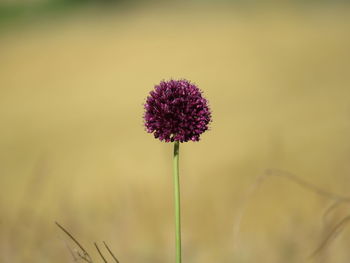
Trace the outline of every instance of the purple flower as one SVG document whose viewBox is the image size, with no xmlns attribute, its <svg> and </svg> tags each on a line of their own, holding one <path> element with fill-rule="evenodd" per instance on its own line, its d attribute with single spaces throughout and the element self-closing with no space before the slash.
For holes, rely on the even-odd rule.
<svg viewBox="0 0 350 263">
<path fill-rule="evenodd" d="M 186 80 L 170 80 L 168 81 L 163 81 L 158 85 L 155 86 L 154 90 L 150 92 L 148 97 L 144 106 L 145 109 L 144 120 L 147 132 L 154 133 L 154 137 L 166 142 L 174 141 L 185 142 L 190 140 L 195 141 L 199 141 L 200 135 L 208 129 L 208 125 L 211 120 L 211 113 L 206 99 L 202 97 L 202 92 L 193 84 Z"/>
</svg>

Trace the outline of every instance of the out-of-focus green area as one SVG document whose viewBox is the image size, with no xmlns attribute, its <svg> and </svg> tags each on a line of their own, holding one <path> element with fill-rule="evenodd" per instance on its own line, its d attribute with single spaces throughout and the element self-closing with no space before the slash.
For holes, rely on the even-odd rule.
<svg viewBox="0 0 350 263">
<path fill-rule="evenodd" d="M 19 22 L 24 23 L 41 20 L 42 18 L 46 19 L 55 17 L 86 8 L 102 9 L 107 10 L 111 8 L 127 8 L 131 6 L 146 6 L 150 4 L 154 5 L 175 4 L 174 1 L 166 0 L 0 0 L 0 26 L 11 24 Z M 206 4 L 222 5 L 223 4 L 232 4 L 239 8 L 257 6 L 270 6 L 281 5 L 316 6 L 328 5 L 332 6 L 337 5 L 347 4 L 347 0 L 274 0 L 201 0 L 177 0 L 175 3 L 197 4 L 201 5 Z"/>
<path fill-rule="evenodd" d="M 345 5 L 253 5 L 244 7 L 230 3 L 190 3 L 178 2 L 135 6 L 128 8 L 111 7 L 107 9 L 82 8 L 56 19 L 44 18 L 39 23 L 21 24 L 2 31 L 0 38 L 0 262 L 68 262 L 72 260 L 65 244 L 69 240 L 53 225 L 56 220 L 69 229 L 90 251 L 94 251 L 93 242 L 107 242 L 122 262 L 171 262 L 174 256 L 173 196 L 171 166 L 172 145 L 159 142 L 144 131 L 142 120 L 144 102 L 148 92 L 162 79 L 187 78 L 198 84 L 210 102 L 214 119 L 210 131 L 203 135 L 201 142 L 181 144 L 182 221 L 184 262 L 286 262 L 347 262 L 350 257 L 348 246 L 350 239 L 349 229 L 345 229 L 319 256 L 307 261 L 307 257 L 324 239 L 332 227 L 348 214 L 349 206 L 345 203 L 331 212 L 325 225 L 321 217 L 331 201 L 282 177 L 268 177 L 247 199 L 243 198 L 267 168 L 288 171 L 321 188 L 343 195 L 349 194 L 350 176 L 350 90 L 350 8 Z M 238 233 L 237 219 L 241 219 Z"/>
</svg>

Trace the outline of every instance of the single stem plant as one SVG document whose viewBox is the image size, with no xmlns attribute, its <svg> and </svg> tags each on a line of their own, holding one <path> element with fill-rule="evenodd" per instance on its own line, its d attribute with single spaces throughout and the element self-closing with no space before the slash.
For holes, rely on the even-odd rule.
<svg viewBox="0 0 350 263">
<path fill-rule="evenodd" d="M 153 133 L 155 138 L 167 142 L 174 142 L 173 168 L 174 186 L 175 222 L 175 255 L 176 263 L 181 263 L 181 228 L 180 205 L 180 191 L 179 168 L 179 151 L 180 143 L 191 141 L 199 141 L 201 134 L 206 131 L 211 120 L 211 114 L 207 100 L 203 97 L 201 92 L 195 84 L 183 79 L 177 80 L 161 81 L 149 94 L 144 105 L 145 111 L 144 118 L 144 122 L 147 132 Z"/>
</svg>

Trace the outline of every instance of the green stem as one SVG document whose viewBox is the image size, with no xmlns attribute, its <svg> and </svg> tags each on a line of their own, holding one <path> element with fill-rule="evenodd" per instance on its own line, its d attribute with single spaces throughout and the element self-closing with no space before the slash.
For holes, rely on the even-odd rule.
<svg viewBox="0 0 350 263">
<path fill-rule="evenodd" d="M 175 212 L 175 237 L 176 259 L 176 263 L 181 263 L 181 231 L 180 210 L 180 192 L 179 171 L 179 143 L 177 140 L 174 144 L 174 149 L 173 166 L 174 186 L 174 190 Z"/>
</svg>

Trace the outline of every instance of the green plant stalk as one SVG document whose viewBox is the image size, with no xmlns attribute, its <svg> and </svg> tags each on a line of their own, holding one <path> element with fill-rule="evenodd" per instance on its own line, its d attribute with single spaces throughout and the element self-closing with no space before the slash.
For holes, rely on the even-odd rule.
<svg viewBox="0 0 350 263">
<path fill-rule="evenodd" d="M 181 227 L 180 206 L 180 191 L 179 170 L 179 142 L 175 141 L 174 146 L 173 167 L 174 187 L 174 191 L 175 213 L 175 239 L 176 259 L 176 263 L 181 263 Z"/>
</svg>

